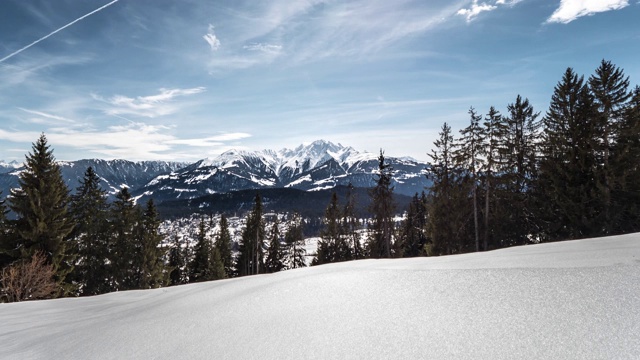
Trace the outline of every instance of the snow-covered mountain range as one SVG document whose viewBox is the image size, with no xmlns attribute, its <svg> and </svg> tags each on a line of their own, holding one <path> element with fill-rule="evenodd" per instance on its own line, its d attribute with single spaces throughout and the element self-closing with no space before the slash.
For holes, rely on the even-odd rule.
<svg viewBox="0 0 640 360">
<path fill-rule="evenodd" d="M 215 158 L 206 158 L 191 164 L 174 162 L 154 161 L 133 162 L 124 160 L 82 160 L 70 162 L 60 162 L 62 173 L 70 189 L 75 190 L 87 167 L 92 166 L 102 181 L 101 186 L 112 195 L 125 186 L 139 199 L 153 198 L 157 201 L 180 199 L 192 199 L 208 195 L 251 189 L 280 188 L 292 188 L 307 191 L 330 189 L 338 185 L 349 185 L 364 188 L 374 186 L 379 154 L 358 151 L 350 147 L 319 140 L 307 145 L 301 145 L 293 149 L 250 151 L 230 150 Z M 428 182 L 424 175 L 426 164 L 410 158 L 397 158 L 387 157 L 385 161 L 393 167 L 395 191 L 399 194 L 411 195 L 424 189 Z M 10 188 L 18 186 L 19 163 L 7 164 L 0 163 L 0 188 L 6 196 Z"/>
<path fill-rule="evenodd" d="M 138 195 L 149 196 L 160 199 L 177 198 L 196 198 L 204 195 L 250 189 L 273 188 L 293 188 L 308 191 L 313 191 L 333 188 L 338 185 L 347 185 L 351 183 L 356 187 L 372 187 L 375 183 L 375 176 L 378 166 L 378 154 L 357 151 L 351 147 L 347 147 L 327 141 L 319 140 L 307 145 L 301 145 L 294 149 L 251 151 L 228 151 L 213 159 L 204 159 L 176 171 L 156 177 L 138 191 Z M 385 158 L 394 170 L 394 184 L 398 193 L 408 195 L 422 191 L 428 183 L 424 175 L 425 164 L 409 158 Z"/>
</svg>

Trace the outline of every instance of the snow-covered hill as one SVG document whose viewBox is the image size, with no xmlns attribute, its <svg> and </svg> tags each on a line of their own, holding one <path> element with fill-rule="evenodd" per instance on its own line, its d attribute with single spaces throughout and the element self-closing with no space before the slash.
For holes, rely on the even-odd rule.
<svg viewBox="0 0 640 360">
<path fill-rule="evenodd" d="M 489 252 L 432 258 L 357 261 L 288 271 L 279 273 L 152 290 L 122 292 L 87 298 L 40 301 L 0 305 L 0 358 L 5 359 L 212 359 L 585 359 L 637 359 L 640 349 L 640 234 L 516 247 Z"/>
</svg>

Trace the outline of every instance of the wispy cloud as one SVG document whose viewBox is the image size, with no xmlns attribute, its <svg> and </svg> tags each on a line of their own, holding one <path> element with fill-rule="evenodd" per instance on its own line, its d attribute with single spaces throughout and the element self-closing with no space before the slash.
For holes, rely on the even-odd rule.
<svg viewBox="0 0 640 360">
<path fill-rule="evenodd" d="M 488 4 L 484 2 L 482 3 L 478 3 L 478 0 L 473 0 L 473 1 L 470 7 L 461 9 L 456 13 L 466 17 L 467 22 L 471 21 L 481 13 L 490 11 L 495 10 L 498 6 Z"/>
<path fill-rule="evenodd" d="M 258 51 L 271 54 L 279 54 L 282 50 L 282 46 L 280 45 L 272 44 L 254 43 L 256 44 L 251 44 L 243 46 L 244 50 L 254 51 Z"/>
<path fill-rule="evenodd" d="M 621 9 L 629 5 L 629 0 L 561 0 L 559 8 L 555 10 L 553 14 L 547 19 L 546 23 L 561 23 L 566 24 L 584 16 L 593 15 L 597 13 Z"/>
<path fill-rule="evenodd" d="M 120 0 L 114 0 L 109 3 L 100 7 L 99 8 L 88 13 L 63 26 L 44 36 L 29 44 L 0 59 L 0 63 L 1 63 L 18 54 L 26 50 L 44 40 L 82 20 L 118 2 Z"/>
<path fill-rule="evenodd" d="M 72 124 L 76 122 L 75 121 L 64 117 L 39 111 L 22 108 L 17 108 L 21 110 L 24 112 L 44 118 L 52 120 L 54 120 L 57 122 L 63 122 L 68 124 Z M 45 123 L 43 122 L 37 122 L 40 123 Z"/>
<path fill-rule="evenodd" d="M 174 98 L 202 93 L 206 90 L 203 86 L 189 89 L 167 89 L 163 88 L 159 89 L 159 94 L 146 96 L 139 96 L 134 98 L 122 95 L 116 95 L 109 98 L 105 98 L 96 94 L 90 94 L 94 99 L 102 102 L 108 105 L 104 111 L 107 115 L 132 115 L 151 118 L 168 115 L 178 111 L 178 106 L 170 101 Z"/>
<path fill-rule="evenodd" d="M 228 133 L 204 138 L 180 139 L 172 140 L 167 142 L 168 144 L 181 145 L 185 145 L 195 147 L 217 147 L 225 145 L 224 142 L 231 141 L 235 141 L 251 137 L 251 134 L 245 133 Z"/>
<path fill-rule="evenodd" d="M 219 39 L 217 37 L 214 32 L 214 26 L 210 24 L 208 28 L 208 30 L 207 34 L 203 35 L 204 40 L 208 43 L 212 51 L 216 51 L 220 48 L 221 44 Z"/>
</svg>

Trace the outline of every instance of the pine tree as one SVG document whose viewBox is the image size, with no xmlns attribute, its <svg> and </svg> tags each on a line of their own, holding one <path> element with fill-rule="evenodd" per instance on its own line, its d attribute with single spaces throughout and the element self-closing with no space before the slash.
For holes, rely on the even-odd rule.
<svg viewBox="0 0 640 360">
<path fill-rule="evenodd" d="M 597 137 L 598 163 L 602 165 L 598 179 L 602 187 L 604 207 L 604 218 L 605 234 L 611 234 L 619 210 L 625 206 L 626 199 L 618 199 L 612 204 L 612 191 L 619 187 L 618 182 L 620 175 L 615 173 L 613 166 L 617 159 L 611 157 L 622 153 L 616 149 L 624 116 L 631 96 L 629 89 L 629 78 L 625 76 L 622 70 L 618 68 L 609 61 L 602 60 L 600 66 L 596 69 L 595 74 L 590 77 L 588 82 L 590 90 L 594 97 L 594 102 L 598 112 L 595 128 Z"/>
<path fill-rule="evenodd" d="M 305 241 L 303 231 L 303 220 L 299 213 L 294 213 L 289 222 L 287 230 L 285 234 L 286 255 L 284 263 L 287 269 L 293 269 L 307 266 L 305 261 L 306 251 L 304 248 Z"/>
<path fill-rule="evenodd" d="M 265 268 L 266 272 L 271 273 L 281 271 L 284 267 L 283 261 L 284 253 L 281 244 L 281 237 L 279 227 L 279 223 L 277 217 L 272 225 L 271 230 L 269 237 L 269 245 L 267 254 L 265 262 Z"/>
<path fill-rule="evenodd" d="M 364 253 L 361 245 L 358 219 L 355 212 L 356 200 L 356 195 L 352 183 L 350 182 L 347 187 L 346 202 L 343 212 L 342 225 L 347 244 L 350 249 L 350 259 L 359 259 L 364 257 Z"/>
<path fill-rule="evenodd" d="M 247 218 L 246 225 L 242 233 L 242 239 L 239 248 L 239 252 L 236 259 L 236 270 L 239 276 L 256 274 L 264 272 L 264 263 L 263 256 L 264 250 L 265 226 L 262 218 L 263 214 L 262 200 L 259 194 L 256 194 L 254 206 Z"/>
<path fill-rule="evenodd" d="M 220 255 L 223 265 L 225 272 L 226 277 L 231 277 L 234 271 L 233 264 L 233 258 L 231 248 L 231 235 L 229 231 L 229 226 L 227 218 L 224 214 L 222 214 L 219 221 L 219 230 L 214 247 L 215 246 Z"/>
<path fill-rule="evenodd" d="M 140 237 L 141 243 L 141 266 L 139 278 L 139 289 L 157 288 L 168 284 L 168 274 L 165 268 L 165 258 L 166 252 L 162 245 L 163 237 L 159 232 L 160 222 L 156 208 L 153 199 L 149 199 L 140 222 L 142 233 Z"/>
<path fill-rule="evenodd" d="M 11 228 L 11 224 L 7 217 L 9 211 L 6 206 L 6 199 L 0 200 L 0 270 L 19 258 L 15 237 Z M 0 196 L 2 196 L 2 192 L 0 190 Z"/>
<path fill-rule="evenodd" d="M 395 205 L 393 199 L 393 192 L 394 188 L 391 184 L 393 174 L 393 170 L 389 164 L 385 163 L 384 153 L 381 149 L 378 161 L 378 172 L 376 175 L 376 185 L 369 193 L 372 202 L 370 208 L 373 217 L 372 236 L 368 242 L 369 256 L 374 258 L 391 257 L 392 239 L 394 230 L 393 215 L 394 217 Z"/>
<path fill-rule="evenodd" d="M 470 116 L 470 124 L 465 128 L 460 131 L 461 135 L 453 155 L 456 165 L 466 173 L 468 177 L 467 183 L 471 185 L 474 226 L 475 251 L 479 251 L 480 247 L 479 238 L 478 206 L 478 190 L 479 172 L 483 167 L 484 162 L 481 156 L 486 137 L 485 129 L 479 124 L 483 117 L 477 113 L 472 106 L 468 112 Z"/>
<path fill-rule="evenodd" d="M 173 237 L 173 242 L 171 247 L 169 250 L 169 261 L 168 266 L 170 270 L 169 277 L 170 285 L 178 285 L 187 283 L 188 281 L 186 270 L 186 256 L 185 251 L 182 247 L 179 236 L 176 233 Z"/>
<path fill-rule="evenodd" d="M 462 248 L 462 238 L 466 220 L 469 216 L 463 210 L 467 197 L 466 187 L 461 182 L 460 169 L 456 165 L 454 158 L 454 139 L 449 125 L 445 122 L 441 129 L 440 136 L 434 143 L 435 148 L 429 156 L 431 160 L 428 164 L 426 177 L 432 182 L 429 192 L 429 214 L 428 231 L 432 244 L 428 246 L 427 252 L 429 255 L 450 254 L 460 252 Z"/>
<path fill-rule="evenodd" d="M 325 211 L 324 224 L 324 228 L 321 232 L 321 239 L 318 243 L 318 248 L 316 256 L 311 263 L 317 265 L 327 263 L 343 261 L 347 260 L 351 258 L 351 249 L 344 239 L 343 230 L 341 223 L 341 214 L 337 194 L 334 190 L 330 202 Z"/>
<path fill-rule="evenodd" d="M 535 206 L 532 200 L 532 183 L 536 176 L 536 161 L 539 123 L 537 118 L 540 114 L 535 112 L 528 100 L 518 95 L 515 102 L 507 106 L 508 115 L 504 118 L 508 127 L 504 141 L 504 160 L 498 170 L 501 174 L 503 190 L 501 196 L 503 212 L 506 216 L 502 216 L 502 228 L 501 237 L 498 241 L 500 246 L 522 245 L 528 242 L 528 237 L 535 232 L 535 221 L 531 208 Z"/>
<path fill-rule="evenodd" d="M 53 265 L 56 281 L 61 287 L 62 292 L 70 291 L 70 285 L 66 281 L 67 276 L 73 269 L 74 254 L 67 238 L 73 230 L 73 223 L 67 209 L 69 198 L 68 191 L 45 135 L 43 133 L 32 147 L 32 151 L 26 156 L 25 169 L 19 175 L 19 188 L 11 190 L 10 208 L 17 215 L 17 219 L 15 228 L 17 236 L 17 249 L 23 259 L 30 259 L 36 252 L 42 252 L 46 257 L 46 263 Z"/>
<path fill-rule="evenodd" d="M 562 79 L 555 88 L 551 103 L 543 122 L 544 126 L 540 174 L 537 184 L 538 192 L 543 198 L 538 202 L 542 206 L 539 217 L 544 220 L 547 238 L 551 240 L 558 239 L 573 239 L 601 234 L 603 223 L 603 196 L 596 180 L 598 176 L 596 111 L 593 98 L 584 82 L 583 77 L 576 74 L 572 69 L 568 67 Z"/>
<path fill-rule="evenodd" d="M 616 232 L 625 233 L 640 231 L 640 180 L 640 134 L 640 86 L 636 86 L 632 92 L 631 98 L 619 124 L 619 134 L 614 148 L 613 161 L 611 165 L 616 178 L 616 185 L 612 192 L 612 202 L 616 207 L 615 211 L 617 215 L 614 228 Z"/>
<path fill-rule="evenodd" d="M 111 290 L 127 290 L 136 289 L 139 284 L 138 280 L 139 276 L 141 253 L 139 223 L 141 220 L 141 215 L 139 209 L 135 206 L 134 201 L 126 186 L 116 194 L 116 199 L 111 205 L 110 213 L 111 235 L 109 256 L 110 254 L 110 269 L 111 279 L 110 284 Z"/>
<path fill-rule="evenodd" d="M 78 249 L 78 261 L 75 266 L 73 277 L 78 284 L 81 295 L 96 295 L 109 291 L 108 282 L 109 277 L 107 264 L 109 254 L 107 232 L 108 205 L 106 198 L 106 192 L 100 188 L 100 180 L 92 167 L 88 167 L 75 194 L 71 196 L 70 211 L 76 225 L 72 235 Z"/>
<path fill-rule="evenodd" d="M 210 270 L 212 269 L 211 259 L 212 249 L 212 245 L 207 236 L 207 226 L 204 218 L 201 218 L 198 227 L 197 242 L 194 248 L 193 258 L 189 267 L 190 272 L 189 277 L 189 283 L 213 280 Z"/>
<path fill-rule="evenodd" d="M 406 216 L 400 228 L 399 238 L 402 246 L 401 253 L 402 257 L 414 257 L 423 255 L 426 241 L 427 207 L 426 194 L 423 192 L 421 197 L 416 193 L 409 204 Z"/>
</svg>

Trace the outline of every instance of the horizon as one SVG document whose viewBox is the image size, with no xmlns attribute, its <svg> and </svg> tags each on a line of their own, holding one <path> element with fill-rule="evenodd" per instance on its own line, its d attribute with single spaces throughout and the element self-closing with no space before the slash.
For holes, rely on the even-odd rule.
<svg viewBox="0 0 640 360">
<path fill-rule="evenodd" d="M 472 0 L 389 3 L 381 0 L 348 2 L 287 0 L 258 3 L 247 1 L 223 1 L 214 3 L 193 0 L 177 5 L 169 1 L 91 0 L 80 3 L 70 0 L 56 2 L 7 0 L 0 3 L 0 89 L 6 95 L 0 98 L 0 159 L 22 161 L 41 132 L 46 134 L 57 160 L 112 159 L 191 162 L 215 157 L 228 150 L 288 149 L 320 139 L 376 154 L 382 148 L 387 156 L 426 160 L 443 122 L 449 123 L 455 134 L 468 124 L 468 111 L 471 106 L 484 115 L 491 105 L 503 113 L 519 94 L 529 99 L 536 111 L 545 114 L 554 88 L 568 66 L 588 78 L 604 58 L 624 70 L 632 86 L 640 83 L 639 49 L 629 45 L 640 41 L 640 0 L 608 0 L 589 2 L 574 0 L 539 2 L 528 0 Z"/>
</svg>

